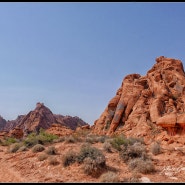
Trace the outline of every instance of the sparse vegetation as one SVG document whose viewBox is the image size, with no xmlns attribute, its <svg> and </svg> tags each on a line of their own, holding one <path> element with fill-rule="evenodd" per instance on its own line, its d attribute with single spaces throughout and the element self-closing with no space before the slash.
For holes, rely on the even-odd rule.
<svg viewBox="0 0 185 185">
<path fill-rule="evenodd" d="M 74 136 L 70 135 L 71 136 L 66 136 L 65 138 L 65 142 L 68 143 L 73 143 L 77 142 L 77 141 Z"/>
<path fill-rule="evenodd" d="M 129 144 L 129 140 L 124 137 L 123 135 L 118 135 L 120 136 L 115 136 L 110 143 L 111 143 L 112 147 L 119 151 L 121 150 L 121 145 L 127 146 Z"/>
<path fill-rule="evenodd" d="M 49 165 L 58 165 L 59 163 L 59 161 L 55 158 L 57 157 L 49 157 L 48 160 Z"/>
<path fill-rule="evenodd" d="M 68 166 L 73 163 L 76 162 L 77 157 L 77 153 L 73 151 L 69 151 L 64 155 L 63 155 L 62 159 L 62 163 L 64 167 Z"/>
<path fill-rule="evenodd" d="M 56 139 L 58 139 L 58 136 L 51 134 L 48 133 L 43 130 L 45 129 L 40 129 L 40 130 L 39 134 L 34 133 L 36 132 L 33 132 L 27 136 L 25 140 L 23 141 L 26 146 L 28 147 L 32 147 L 37 144 L 41 144 L 45 145 L 46 144 L 51 143 Z"/>
<path fill-rule="evenodd" d="M 83 169 L 86 174 L 91 175 L 95 177 L 100 176 L 103 171 L 103 169 L 104 171 L 106 166 L 105 163 L 105 157 L 99 156 L 98 155 L 96 159 L 94 159 L 90 157 L 86 157 L 84 160 L 83 165 Z"/>
<path fill-rule="evenodd" d="M 154 142 L 151 146 L 151 151 L 153 155 L 157 155 L 161 153 L 161 147 L 159 143 L 158 142 Z"/>
<path fill-rule="evenodd" d="M 103 173 L 100 177 L 100 182 L 104 182 L 105 184 L 105 182 L 109 183 L 114 182 L 119 182 L 120 181 L 118 176 L 115 172 L 109 171 L 105 173 Z"/>
<path fill-rule="evenodd" d="M 105 162 L 105 157 L 102 152 L 98 149 L 94 147 L 87 145 L 85 145 L 81 147 L 80 152 L 77 158 L 77 159 L 79 163 L 83 162 L 85 158 L 89 157 L 94 160 L 95 159 L 99 157 L 103 159 L 101 160 Z"/>
<path fill-rule="evenodd" d="M 51 155 L 56 155 L 57 153 L 57 149 L 53 146 L 49 146 L 45 151 L 46 154 Z"/>
<path fill-rule="evenodd" d="M 128 165 L 130 170 L 136 170 L 137 172 L 147 174 L 155 171 L 155 168 L 151 160 L 144 160 L 141 158 L 135 158 L 137 159 L 130 160 L 129 164 Z"/>
<path fill-rule="evenodd" d="M 14 153 L 18 151 L 18 150 L 21 146 L 21 144 L 19 143 L 14 143 L 9 146 L 7 151 L 10 153 Z"/>
<path fill-rule="evenodd" d="M 1 141 L 1 145 L 4 146 L 8 146 L 14 143 L 17 143 L 19 141 L 15 138 L 11 137 L 6 137 L 2 140 Z"/>
<path fill-rule="evenodd" d="M 44 146 L 40 144 L 37 144 L 32 148 L 32 152 L 36 153 L 37 152 L 41 152 L 46 149 L 45 148 Z"/>
<path fill-rule="evenodd" d="M 43 161 L 47 159 L 48 157 L 48 155 L 44 153 L 43 153 L 39 155 L 38 158 L 39 161 Z"/>
<path fill-rule="evenodd" d="M 83 163 L 83 169 L 85 173 L 90 175 L 95 176 L 100 175 L 103 170 L 104 170 L 106 166 L 106 162 L 104 154 L 98 149 L 94 147 L 88 146 L 90 145 L 84 145 L 86 146 L 82 146 L 80 151 L 77 157 L 77 161 L 80 163 L 84 162 Z"/>
<path fill-rule="evenodd" d="M 144 145 L 140 143 L 136 143 L 138 142 L 134 143 L 133 145 L 129 145 L 124 147 L 123 146 L 120 152 L 119 151 L 120 158 L 124 160 L 124 162 L 128 162 L 131 159 L 137 158 L 141 158 L 146 159 L 147 157 L 146 149 Z"/>
<path fill-rule="evenodd" d="M 27 151 L 28 150 L 26 146 L 22 145 L 24 146 L 22 146 L 16 151 L 18 152 Z"/>
<path fill-rule="evenodd" d="M 111 150 L 112 146 L 109 141 L 106 140 L 103 145 L 103 147 L 104 151 L 109 152 L 109 153 L 113 151 Z"/>
</svg>

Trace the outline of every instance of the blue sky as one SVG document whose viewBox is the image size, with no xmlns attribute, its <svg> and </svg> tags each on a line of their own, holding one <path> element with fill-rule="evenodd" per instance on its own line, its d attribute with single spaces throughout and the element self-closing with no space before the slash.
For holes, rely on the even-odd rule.
<svg viewBox="0 0 185 185">
<path fill-rule="evenodd" d="M 121 85 L 123 79 L 127 74 L 138 73 L 144 76 L 150 68 L 155 64 L 155 58 L 162 55 L 171 58 L 179 59 L 185 64 L 185 3 L 139 3 L 135 2 L 109 3 L 80 3 L 68 2 L 22 3 L 5 3 L 0 3 L 0 66 L 1 70 L 0 75 L 0 115 L 7 120 L 16 119 L 18 115 L 26 114 L 35 108 L 37 102 L 43 102 L 54 114 L 77 116 L 92 125 L 99 117 L 107 105 L 109 100 L 115 96 L 117 90 Z"/>
</svg>

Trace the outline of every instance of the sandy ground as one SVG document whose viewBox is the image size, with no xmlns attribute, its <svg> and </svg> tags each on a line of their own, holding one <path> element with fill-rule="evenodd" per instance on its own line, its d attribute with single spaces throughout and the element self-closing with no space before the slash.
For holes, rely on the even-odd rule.
<svg viewBox="0 0 185 185">
<path fill-rule="evenodd" d="M 1 166 L 0 171 L 0 182 L 100 182 L 100 179 L 92 177 L 84 173 L 80 164 L 76 163 L 64 168 L 61 161 L 63 154 L 70 150 L 78 151 L 82 143 L 68 143 L 70 144 L 64 143 L 58 143 L 52 144 L 58 149 L 58 154 L 52 157 L 56 158 L 59 164 L 55 165 L 50 165 L 48 159 L 41 161 L 38 160 L 38 155 L 44 152 L 34 153 L 30 150 L 22 152 L 12 153 L 7 153 L 7 146 L 0 146 L 0 162 Z M 169 149 L 164 148 L 163 153 L 152 157 L 156 168 L 156 172 L 151 174 L 138 174 L 138 177 L 144 179 L 148 178 L 150 182 L 185 182 L 185 154 L 183 145 L 180 149 L 173 147 L 173 144 L 167 148 Z M 109 171 L 114 171 L 119 177 L 120 181 L 124 182 L 132 177 L 133 173 L 129 170 L 127 165 L 120 159 L 118 153 L 114 152 L 110 153 L 103 151 L 102 143 L 97 143 L 92 145 L 102 150 L 106 158 L 106 163 L 108 167 Z"/>
</svg>

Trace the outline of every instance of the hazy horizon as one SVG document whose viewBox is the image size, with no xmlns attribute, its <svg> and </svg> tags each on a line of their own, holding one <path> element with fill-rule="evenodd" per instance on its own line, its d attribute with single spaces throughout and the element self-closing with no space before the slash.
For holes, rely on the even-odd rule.
<svg viewBox="0 0 185 185">
<path fill-rule="evenodd" d="M 0 24 L 1 28 L 0 41 L 0 57 L 1 65 L 0 82 L 1 86 L 0 93 L 0 115 L 7 120 L 12 120 L 16 119 L 18 115 L 26 114 L 35 108 L 37 102 L 43 103 L 55 114 L 77 116 L 92 125 L 99 117 L 106 107 L 111 98 L 115 96 L 118 89 L 121 85 L 123 78 L 129 74 L 137 73 L 143 76 L 155 63 L 155 59 L 160 56 L 178 59 L 185 63 L 185 3 L 169 3 L 135 2 L 97 3 L 51 2 L 0 2 Z"/>
</svg>

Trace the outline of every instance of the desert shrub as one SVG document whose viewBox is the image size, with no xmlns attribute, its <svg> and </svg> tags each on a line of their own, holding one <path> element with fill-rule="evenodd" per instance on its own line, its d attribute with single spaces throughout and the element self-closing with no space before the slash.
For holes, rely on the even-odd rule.
<svg viewBox="0 0 185 185">
<path fill-rule="evenodd" d="M 141 175 L 136 171 L 132 171 L 132 174 L 128 181 L 130 183 L 140 183 L 141 182 L 140 177 L 141 179 Z"/>
<path fill-rule="evenodd" d="M 86 137 L 90 132 L 90 130 L 86 129 L 82 130 L 84 129 L 80 129 L 80 130 L 75 131 L 74 135 L 77 137 Z"/>
<path fill-rule="evenodd" d="M 40 141 L 44 144 L 51 143 L 53 142 L 53 140 L 60 138 L 56 135 L 48 133 L 43 129 L 41 128 L 38 135 L 37 136 L 38 141 Z"/>
<path fill-rule="evenodd" d="M 105 157 L 99 156 L 98 155 L 96 159 L 90 158 L 92 157 L 87 157 L 84 159 L 83 166 L 82 166 L 85 173 L 89 175 L 91 175 L 95 177 L 100 176 L 103 171 L 103 169 L 104 171 L 106 166 L 105 163 Z"/>
<path fill-rule="evenodd" d="M 31 133 L 27 136 L 23 142 L 25 146 L 30 147 L 31 147 L 37 144 L 42 144 L 42 142 L 38 140 L 37 135 L 37 134 L 33 132 Z"/>
<path fill-rule="evenodd" d="M 52 141 L 58 138 L 58 136 L 51 134 L 48 133 L 43 130 L 45 129 L 40 129 L 39 134 L 38 134 L 35 132 L 30 133 L 26 138 L 24 141 L 24 144 L 28 147 L 32 147 L 37 144 L 42 144 L 42 145 L 50 143 L 54 142 Z"/>
<path fill-rule="evenodd" d="M 18 151 L 17 150 L 21 147 L 21 144 L 19 143 L 14 143 L 10 145 L 7 151 L 10 153 L 14 153 Z"/>
<path fill-rule="evenodd" d="M 143 138 L 139 138 L 129 137 L 128 140 L 129 145 L 133 145 L 134 143 L 138 143 L 138 142 L 142 144 L 144 144 L 144 139 Z"/>
<path fill-rule="evenodd" d="M 57 150 L 54 146 L 50 146 L 45 150 L 46 154 L 51 155 L 56 155 L 57 154 Z"/>
<path fill-rule="evenodd" d="M 80 163 L 84 162 L 83 163 L 83 169 L 85 173 L 90 175 L 95 176 L 100 175 L 103 170 L 104 170 L 106 166 L 106 162 L 104 154 L 98 149 L 94 147 L 87 145 L 83 145 L 81 148 L 79 153 L 77 157 L 77 161 Z"/>
<path fill-rule="evenodd" d="M 141 158 L 135 158 L 137 159 L 130 160 L 129 164 L 128 165 L 130 170 L 136 170 L 137 172 L 146 174 L 149 173 L 154 172 L 155 170 L 154 166 L 151 160 L 144 160 Z"/>
<path fill-rule="evenodd" d="M 63 155 L 62 159 L 62 163 L 64 167 L 68 166 L 73 163 L 76 162 L 77 157 L 77 153 L 73 151 L 69 151 L 64 155 Z"/>
<path fill-rule="evenodd" d="M 121 145 L 127 146 L 129 144 L 129 140 L 124 137 L 123 135 L 118 135 L 120 136 L 115 136 L 110 143 L 111 143 L 112 147 L 119 151 L 121 150 Z"/>
<path fill-rule="evenodd" d="M 76 143 L 77 141 L 73 135 L 69 135 L 71 136 L 66 136 L 65 138 L 65 142 L 68 143 Z"/>
<path fill-rule="evenodd" d="M 111 151 L 112 153 L 111 147 L 112 149 L 112 146 L 109 141 L 106 140 L 103 145 L 103 150 L 110 153 Z"/>
<path fill-rule="evenodd" d="M 48 160 L 49 165 L 58 165 L 59 163 L 59 161 L 54 157 L 49 157 Z"/>
<path fill-rule="evenodd" d="M 64 142 L 65 141 L 65 137 L 60 137 L 58 138 L 53 140 L 53 143 L 57 143 Z"/>
<path fill-rule="evenodd" d="M 46 149 L 45 148 L 44 146 L 40 144 L 36 144 L 34 147 L 33 145 L 32 152 L 36 153 L 37 152 L 41 152 Z"/>
<path fill-rule="evenodd" d="M 119 153 L 120 158 L 124 160 L 124 162 L 128 162 L 130 159 L 137 158 L 141 158 L 146 159 L 148 156 L 147 155 L 145 146 L 142 144 L 137 142 L 132 145 L 128 145 L 127 147 L 122 147 Z"/>
<path fill-rule="evenodd" d="M 161 153 L 161 147 L 159 143 L 158 142 L 154 142 L 151 146 L 151 151 L 153 155 L 157 155 Z"/>
<path fill-rule="evenodd" d="M 48 158 L 48 155 L 44 153 L 43 153 L 39 155 L 38 158 L 39 161 L 43 161 Z"/>
<path fill-rule="evenodd" d="M 17 143 L 19 141 L 15 138 L 11 137 L 5 137 L 4 140 L 0 141 L 2 142 L 1 145 L 6 146 L 8 146 L 14 143 Z"/>
<path fill-rule="evenodd" d="M 27 151 L 28 150 L 26 146 L 22 146 L 16 151 L 18 152 Z"/>
<path fill-rule="evenodd" d="M 103 136 L 98 136 L 97 138 L 97 142 L 99 142 L 104 143 L 109 137 L 105 135 L 101 135 Z"/>
<path fill-rule="evenodd" d="M 93 144 L 97 142 L 97 138 L 95 137 L 98 137 L 93 135 L 89 135 L 85 138 L 85 142 Z"/>
<path fill-rule="evenodd" d="M 114 172 L 109 171 L 105 173 L 103 173 L 100 177 L 100 182 L 119 182 L 120 181 L 118 175 Z"/>
<path fill-rule="evenodd" d="M 77 158 L 77 161 L 80 163 L 84 161 L 84 159 L 88 157 L 94 160 L 95 159 L 99 157 L 105 162 L 105 157 L 102 152 L 98 149 L 94 147 L 92 147 L 88 145 L 83 145 L 81 148 Z"/>
</svg>

